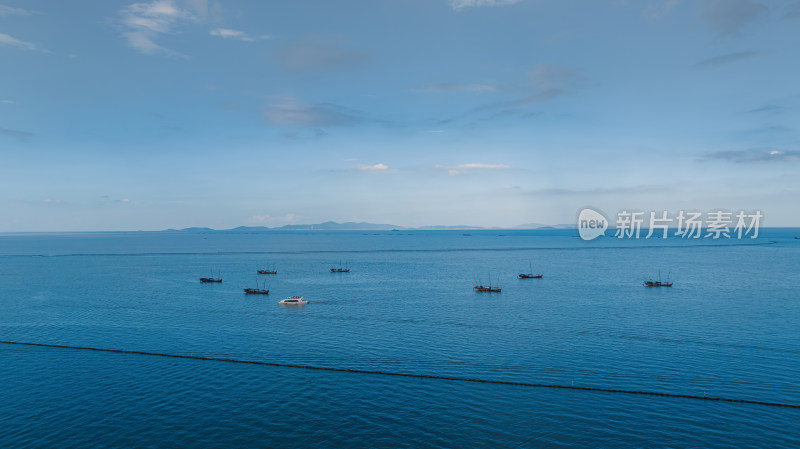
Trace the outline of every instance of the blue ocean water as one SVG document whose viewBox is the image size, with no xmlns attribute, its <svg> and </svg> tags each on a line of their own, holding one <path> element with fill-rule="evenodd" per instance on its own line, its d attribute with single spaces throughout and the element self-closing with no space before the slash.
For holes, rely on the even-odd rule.
<svg viewBox="0 0 800 449">
<path fill-rule="evenodd" d="M 227 358 L 313 366 L 709 396 L 800 405 L 800 242 L 798 229 L 764 229 L 756 240 L 602 239 L 584 243 L 573 231 L 224 232 L 120 233 L 0 235 L 0 340 Z M 1 447 L 493 447 L 800 447 L 800 409 L 687 399 L 325 371 L 66 349 L 0 344 Z M 644 288 L 641 281 L 659 275 L 676 283 L 673 288 Z M 302 307 L 280 307 L 276 301 L 291 295 L 304 295 L 310 303 Z M 243 295 L 242 288 L 266 282 L 270 296 Z M 503 288 L 500 294 L 473 292 L 472 284 L 490 282 Z M 544 279 L 518 280 L 531 264 Z M 201 284 L 197 278 L 221 274 L 222 284 Z M 279 274 L 258 276 L 255 269 L 274 265 Z M 351 273 L 329 273 L 330 266 L 349 265 Z"/>
</svg>

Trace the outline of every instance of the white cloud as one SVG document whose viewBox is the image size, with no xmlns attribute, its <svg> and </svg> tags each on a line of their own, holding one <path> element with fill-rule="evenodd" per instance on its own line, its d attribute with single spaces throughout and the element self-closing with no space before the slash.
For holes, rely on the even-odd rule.
<svg viewBox="0 0 800 449">
<path fill-rule="evenodd" d="M 19 8 L 9 7 L 11 6 L 0 5 L 0 17 L 14 15 L 30 15 L 31 13 L 30 11 Z"/>
<path fill-rule="evenodd" d="M 129 45 L 141 53 L 148 55 L 157 54 L 162 54 L 175 57 L 187 58 L 187 56 L 158 44 L 156 40 L 163 35 L 175 33 L 175 29 L 185 23 L 195 23 L 205 21 L 210 13 L 207 2 L 194 0 L 184 0 L 183 7 L 173 0 L 155 0 L 148 2 L 133 3 L 121 10 L 121 22 L 126 30 L 122 33 L 127 39 Z"/>
<path fill-rule="evenodd" d="M 249 42 L 260 40 L 270 39 L 270 36 L 266 35 L 255 36 L 251 36 L 242 31 L 230 29 L 218 28 L 210 31 L 210 35 L 228 39 L 234 39 Z"/>
<path fill-rule="evenodd" d="M 447 171 L 448 175 L 453 176 L 461 174 L 464 170 L 468 171 L 473 170 L 498 170 L 511 169 L 511 167 L 505 164 L 494 164 L 472 163 L 468 163 L 452 166 L 448 166 L 436 165 L 435 168 Z"/>
<path fill-rule="evenodd" d="M 382 163 L 377 163 L 379 164 L 369 165 L 363 165 L 358 167 L 359 172 L 360 171 L 367 172 L 385 172 L 389 171 L 389 166 L 386 165 Z"/>
<path fill-rule="evenodd" d="M 455 10 L 458 11 L 464 8 L 473 7 L 483 7 L 487 6 L 492 7 L 498 6 L 511 5 L 519 2 L 521 0 L 450 0 L 451 7 Z"/>
<path fill-rule="evenodd" d="M 35 44 L 28 42 L 22 41 L 11 36 L 7 34 L 0 33 L 0 46 L 8 46 L 30 51 L 39 51 L 47 53 L 48 51 L 37 47 Z"/>
<path fill-rule="evenodd" d="M 0 103 L 5 104 L 16 104 L 16 102 L 12 100 L 0 100 Z"/>
<path fill-rule="evenodd" d="M 451 176 L 455 176 L 460 174 L 464 171 L 479 170 L 498 170 L 511 169 L 511 167 L 505 164 L 495 164 L 473 163 L 468 163 L 452 166 L 435 165 L 436 169 L 444 170 Z"/>
</svg>

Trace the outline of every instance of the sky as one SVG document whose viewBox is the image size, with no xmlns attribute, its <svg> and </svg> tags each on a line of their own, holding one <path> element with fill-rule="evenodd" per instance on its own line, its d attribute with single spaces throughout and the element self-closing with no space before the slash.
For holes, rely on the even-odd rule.
<svg viewBox="0 0 800 449">
<path fill-rule="evenodd" d="M 228 0 L 80 1 L 0 0 L 0 232 L 142 230 L 207 226 L 215 229 L 356 220 L 407 226 L 445 225 L 512 226 L 527 223 L 574 223 L 579 209 L 590 206 L 612 216 L 621 210 L 665 211 L 761 210 L 764 226 L 800 226 L 800 0 L 344 0 Z"/>
</svg>

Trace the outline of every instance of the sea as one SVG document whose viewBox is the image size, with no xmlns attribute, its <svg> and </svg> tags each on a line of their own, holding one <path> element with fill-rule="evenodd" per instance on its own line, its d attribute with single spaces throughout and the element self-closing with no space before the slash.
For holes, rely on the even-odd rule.
<svg viewBox="0 0 800 449">
<path fill-rule="evenodd" d="M 0 234 L 0 448 L 170 448 L 489 447 L 605 447 L 800 448 L 800 275 L 800 229 L 765 228 L 756 239 L 604 238 L 583 242 L 574 230 L 171 232 Z M 278 306 L 279 299 L 304 295 L 307 306 Z M 672 281 L 673 287 L 646 288 L 644 280 Z M 245 286 L 270 289 L 269 295 L 244 295 Z M 501 287 L 499 294 L 473 291 L 475 284 Z M 542 279 L 518 279 L 518 273 L 542 273 Z M 220 276 L 223 283 L 201 283 L 198 278 Z M 276 275 L 257 275 L 257 269 L 275 267 Z M 331 273 L 339 265 L 351 269 L 346 273 Z"/>
</svg>

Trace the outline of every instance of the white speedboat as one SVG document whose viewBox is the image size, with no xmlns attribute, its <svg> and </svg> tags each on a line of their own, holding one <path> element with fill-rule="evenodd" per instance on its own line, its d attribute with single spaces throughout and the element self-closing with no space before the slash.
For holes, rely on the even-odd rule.
<svg viewBox="0 0 800 449">
<path fill-rule="evenodd" d="M 280 303 L 277 304 L 284 305 L 303 305 L 307 304 L 307 301 L 301 296 L 293 296 L 284 299 L 278 302 Z"/>
</svg>

